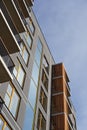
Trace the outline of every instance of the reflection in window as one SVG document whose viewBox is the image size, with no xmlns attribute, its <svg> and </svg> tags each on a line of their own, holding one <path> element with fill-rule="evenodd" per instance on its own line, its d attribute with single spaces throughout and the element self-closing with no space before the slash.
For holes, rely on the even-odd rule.
<svg viewBox="0 0 87 130">
<path fill-rule="evenodd" d="M 37 46 L 40 52 L 42 52 L 42 44 L 40 39 L 38 37 L 38 42 Z"/>
<path fill-rule="evenodd" d="M 31 19 L 29 19 L 29 25 L 28 25 L 33 35 L 34 35 L 35 29 L 35 27 Z"/>
<path fill-rule="evenodd" d="M 6 92 L 4 100 L 6 105 L 14 117 L 16 117 L 18 109 L 20 99 L 19 96 L 16 91 L 14 87 L 10 84 L 8 84 L 7 92 Z"/>
<path fill-rule="evenodd" d="M 45 56 L 43 58 L 43 63 L 44 67 L 48 74 L 49 72 L 49 65 Z"/>
<path fill-rule="evenodd" d="M 39 109 L 38 118 L 37 126 L 38 130 L 46 130 L 46 121 L 43 116 L 40 110 Z"/>
<path fill-rule="evenodd" d="M 45 93 L 42 88 L 41 86 L 40 97 L 40 102 L 43 107 L 45 111 L 46 113 L 47 111 L 47 97 Z"/>
<path fill-rule="evenodd" d="M 27 104 L 26 107 L 25 115 L 24 122 L 23 130 L 32 130 L 33 118 L 34 114 L 32 109 L 31 108 L 29 104 Z"/>
<path fill-rule="evenodd" d="M 38 48 L 36 50 L 35 56 L 35 60 L 39 68 L 41 59 L 41 54 Z"/>
<path fill-rule="evenodd" d="M 25 73 L 20 63 L 19 63 L 17 67 L 16 65 L 13 71 L 13 73 L 16 78 L 21 86 L 23 85 L 25 76 Z"/>
<path fill-rule="evenodd" d="M 31 80 L 29 92 L 29 98 L 28 96 L 29 101 L 33 108 L 35 107 L 36 97 L 36 92 L 37 90 L 35 85 L 32 79 Z"/>
<path fill-rule="evenodd" d="M 48 79 L 44 70 L 42 72 L 42 80 L 43 84 L 47 91 L 48 91 Z"/>
<path fill-rule="evenodd" d="M 38 85 L 38 81 L 39 73 L 39 69 L 36 63 L 34 62 L 32 74 L 32 77 L 36 85 Z"/>
<path fill-rule="evenodd" d="M 25 32 L 24 34 L 24 38 L 26 42 L 30 49 L 32 46 L 32 39 L 29 33 Z"/>
<path fill-rule="evenodd" d="M 11 130 L 7 123 L 0 114 L 0 130 Z"/>
<path fill-rule="evenodd" d="M 21 42 L 20 45 L 21 51 L 20 52 L 26 64 L 28 63 L 29 55 L 29 54 L 23 42 Z"/>
</svg>

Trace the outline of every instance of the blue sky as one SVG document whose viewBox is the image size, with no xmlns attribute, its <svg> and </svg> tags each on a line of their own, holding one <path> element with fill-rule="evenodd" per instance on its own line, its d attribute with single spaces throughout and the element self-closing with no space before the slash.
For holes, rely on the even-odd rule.
<svg viewBox="0 0 87 130">
<path fill-rule="evenodd" d="M 70 84 L 71 89 L 72 97 L 73 102 L 76 109 L 77 121 L 77 126 L 78 130 L 86 130 L 87 128 L 87 83 L 87 57 L 86 59 L 87 53 L 87 0 L 35 0 L 34 5 L 34 10 L 38 20 L 41 28 L 44 34 L 46 40 L 54 58 L 57 64 L 59 62 L 64 62 L 65 66 L 71 81 Z"/>
</svg>

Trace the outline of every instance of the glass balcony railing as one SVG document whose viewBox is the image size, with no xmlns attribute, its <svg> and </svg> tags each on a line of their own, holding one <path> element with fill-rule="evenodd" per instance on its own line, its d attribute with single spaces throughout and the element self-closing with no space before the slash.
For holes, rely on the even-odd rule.
<svg viewBox="0 0 87 130">
<path fill-rule="evenodd" d="M 2 98 L 1 97 L 0 95 L 0 112 L 1 112 L 4 102 Z"/>
<path fill-rule="evenodd" d="M 69 106 L 71 110 L 75 117 L 76 114 L 76 111 L 74 107 L 70 98 L 69 96 L 68 99 Z"/>
<path fill-rule="evenodd" d="M 18 11 L 23 22 L 26 27 L 26 25 L 27 23 L 23 14 L 19 4 L 18 1 L 15 0 L 14 2 Z"/>
<path fill-rule="evenodd" d="M 16 27 L 19 33 L 25 32 L 25 27 L 21 18 L 18 10 L 15 4 L 15 1 L 11 0 L 3 0 L 5 5 L 6 6 L 8 11 L 11 18 L 14 23 L 14 24 Z"/>
<path fill-rule="evenodd" d="M 70 128 L 70 130 L 76 130 L 75 123 L 75 121 L 73 121 L 70 115 L 71 115 L 71 113 L 68 117 L 68 121 Z"/>
<path fill-rule="evenodd" d="M 8 80 L 13 79 L 12 75 L 14 66 L 13 61 L 12 62 L 11 58 L 8 53 L 4 45 L 1 41 L 1 38 L 0 41 L 0 83 L 7 81 L 10 81 Z"/>
<path fill-rule="evenodd" d="M 34 0 L 25 0 L 26 2 L 29 6 L 29 7 L 33 6 L 34 2 Z"/>
<path fill-rule="evenodd" d="M 10 54 L 18 52 L 20 49 L 19 45 L 15 37 L 16 32 L 14 26 L 13 28 L 12 22 L 8 14 L 7 16 L 7 13 L 3 14 L 4 9 L 3 8 L 0 12 L 0 35 L 3 42 L 7 49 Z M 11 26 L 9 26 L 8 22 L 11 22 Z M 6 14 L 6 18 L 5 16 Z"/>
</svg>

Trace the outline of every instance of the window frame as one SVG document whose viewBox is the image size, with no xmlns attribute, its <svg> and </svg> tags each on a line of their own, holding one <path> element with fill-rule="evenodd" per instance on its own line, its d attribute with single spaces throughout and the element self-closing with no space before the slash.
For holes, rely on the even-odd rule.
<svg viewBox="0 0 87 130">
<path fill-rule="evenodd" d="M 31 35 L 29 31 L 28 31 L 26 32 L 25 32 L 23 36 L 25 41 L 26 41 L 27 46 L 31 49 L 32 48 L 33 40 Z M 30 46 L 28 43 L 27 39 L 29 36 L 31 41 Z"/>
<path fill-rule="evenodd" d="M 29 53 L 27 48 L 23 40 L 22 40 L 20 44 L 24 45 L 23 46 L 23 49 L 21 49 L 20 53 L 26 65 L 27 66 L 28 66 L 30 55 L 30 53 Z M 27 62 L 25 61 L 23 55 L 24 57 L 24 51 L 25 49 L 28 55 Z M 21 48 L 21 47 L 20 46 L 20 48 Z"/>
<path fill-rule="evenodd" d="M 2 130 L 5 130 L 6 125 L 9 129 L 10 130 L 12 130 L 8 123 L 7 122 L 1 114 L 0 113 L 0 118 L 3 123 L 2 128 Z"/>
<path fill-rule="evenodd" d="M 26 76 L 26 73 L 22 65 L 19 60 L 18 58 L 18 62 L 17 66 L 14 67 L 13 74 L 15 77 L 18 83 L 23 90 L 23 88 Z M 20 70 L 21 67 L 24 73 L 22 84 L 21 85 L 18 79 L 18 74 Z M 16 76 L 14 73 L 14 69 L 16 72 Z"/>
<path fill-rule="evenodd" d="M 49 64 L 45 55 L 43 57 L 43 65 L 48 75 L 49 75 Z M 44 63 L 45 62 L 47 64 L 48 68 L 47 70 Z"/>
<path fill-rule="evenodd" d="M 9 105 L 7 106 L 5 102 L 5 104 L 11 113 L 14 118 L 17 119 L 19 109 L 20 105 L 21 98 L 14 86 L 10 81 L 8 85 L 10 85 L 10 86 L 12 89 L 11 95 L 10 96 L 6 90 L 6 92 L 5 97 L 7 93 L 7 95 L 8 95 L 10 100 L 9 101 Z M 17 95 L 19 99 L 18 100 L 17 107 L 15 112 L 16 114 L 14 116 L 10 109 L 11 107 L 14 96 L 14 93 L 16 93 L 16 95 Z M 7 88 L 8 91 L 8 86 Z"/>
</svg>

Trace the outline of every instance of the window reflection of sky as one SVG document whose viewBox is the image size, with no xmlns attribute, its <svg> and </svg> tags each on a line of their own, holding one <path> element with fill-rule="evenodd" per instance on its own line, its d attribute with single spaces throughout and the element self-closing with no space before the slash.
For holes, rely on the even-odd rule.
<svg viewBox="0 0 87 130">
<path fill-rule="evenodd" d="M 40 52 L 37 47 L 35 55 L 35 60 L 37 63 L 39 68 L 40 65 L 40 62 L 41 56 Z"/>
<path fill-rule="evenodd" d="M 32 78 L 30 84 L 29 92 L 28 97 L 29 102 L 32 106 L 34 110 L 36 100 L 37 88 L 38 82 L 39 78 L 38 80 L 39 75 L 40 65 L 41 60 L 42 46 L 40 39 L 39 38 L 38 42 L 35 55 L 35 59 L 32 72 Z M 24 126 L 23 130 L 32 130 L 33 118 L 34 114 L 32 108 L 31 110 L 30 106 L 27 105 L 26 108 L 26 110 L 24 122 Z"/>
<path fill-rule="evenodd" d="M 36 98 L 36 94 L 37 90 L 35 85 L 33 81 L 34 80 L 31 80 L 29 92 L 29 98 L 28 96 L 29 101 L 31 104 L 34 109 Z"/>
<path fill-rule="evenodd" d="M 40 52 L 42 52 L 42 44 L 40 40 L 41 39 L 38 39 L 38 43 L 37 46 Z"/>
<path fill-rule="evenodd" d="M 36 85 L 38 84 L 38 79 L 39 73 L 39 69 L 34 61 L 33 71 L 32 72 L 32 77 Z"/>
<path fill-rule="evenodd" d="M 26 107 L 25 117 L 24 122 L 23 130 L 32 130 L 32 126 L 33 118 L 34 114 L 32 109 L 31 108 L 29 104 L 27 104 Z"/>
</svg>

